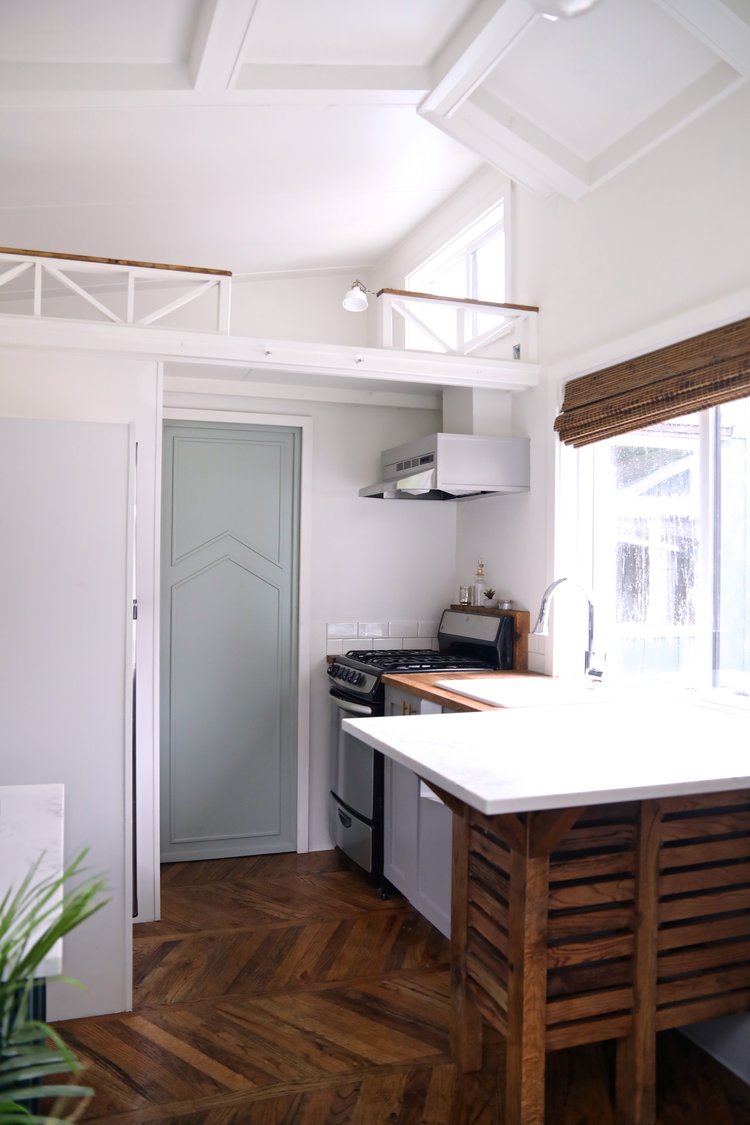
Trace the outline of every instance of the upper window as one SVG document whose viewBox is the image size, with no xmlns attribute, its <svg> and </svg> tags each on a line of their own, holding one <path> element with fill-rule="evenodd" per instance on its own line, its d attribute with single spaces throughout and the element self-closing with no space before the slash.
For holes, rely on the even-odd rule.
<svg viewBox="0 0 750 1125">
<path fill-rule="evenodd" d="M 735 703 L 750 702 L 750 397 L 602 441 L 579 451 L 585 492 L 581 499 L 591 514 L 590 567 L 596 614 L 596 648 L 606 652 L 608 674 L 612 679 L 644 677 L 698 691 L 710 690 Z"/>
<path fill-rule="evenodd" d="M 481 301 L 503 303 L 506 299 L 506 253 L 504 205 L 501 201 L 405 277 L 408 291 L 458 298 L 469 298 Z M 434 350 L 437 337 L 445 342 L 444 351 L 458 348 L 455 317 L 451 309 L 421 306 L 419 313 L 421 324 L 415 319 L 408 320 L 406 326 L 406 348 Z M 471 311 L 467 314 L 463 329 L 465 338 L 475 339 L 497 329 L 497 316 Z"/>
</svg>

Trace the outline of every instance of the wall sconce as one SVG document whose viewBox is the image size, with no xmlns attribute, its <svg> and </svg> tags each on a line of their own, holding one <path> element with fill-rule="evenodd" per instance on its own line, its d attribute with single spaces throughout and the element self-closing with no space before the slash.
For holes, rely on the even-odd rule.
<svg viewBox="0 0 750 1125">
<path fill-rule="evenodd" d="M 344 309 L 351 312 L 358 312 L 365 311 L 368 307 L 368 294 L 375 295 L 374 291 L 367 289 L 361 281 L 355 280 L 350 288 L 344 296 L 342 303 Z"/>
</svg>

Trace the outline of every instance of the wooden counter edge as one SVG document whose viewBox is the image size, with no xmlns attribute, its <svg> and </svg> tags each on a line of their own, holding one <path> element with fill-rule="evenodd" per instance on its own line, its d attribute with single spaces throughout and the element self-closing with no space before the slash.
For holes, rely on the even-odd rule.
<svg viewBox="0 0 750 1125">
<path fill-rule="evenodd" d="M 454 678 L 464 680 L 468 679 L 509 676 L 516 677 L 520 675 L 536 678 L 538 674 L 534 673 L 510 671 L 506 672 L 457 672 L 418 673 L 399 674 L 391 673 L 383 675 L 382 679 L 384 684 L 410 693 L 420 698 L 446 706 L 452 710 L 461 712 L 494 711 L 503 710 L 492 704 L 486 704 L 440 687 L 436 687 L 436 681 Z"/>
</svg>

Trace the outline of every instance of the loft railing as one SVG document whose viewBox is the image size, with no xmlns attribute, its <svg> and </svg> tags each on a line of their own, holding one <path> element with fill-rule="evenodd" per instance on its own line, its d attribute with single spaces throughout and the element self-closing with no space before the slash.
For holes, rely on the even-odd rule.
<svg viewBox="0 0 750 1125">
<path fill-rule="evenodd" d="M 378 344 L 384 348 L 399 347 L 436 351 L 446 354 L 469 355 L 503 338 L 514 357 L 535 363 L 537 357 L 537 323 L 539 308 L 535 306 L 480 301 L 468 298 L 456 298 L 390 288 L 378 290 Z"/>
<path fill-rule="evenodd" d="M 75 319 L 93 319 L 100 323 L 102 317 L 116 324 L 147 326 L 162 320 L 187 305 L 198 302 L 207 309 L 207 322 L 210 330 L 225 334 L 229 333 L 231 283 L 232 272 L 221 270 L 7 248 L 0 248 L 0 314 L 5 300 L 6 309 L 38 317 L 57 315 L 49 312 L 50 302 L 71 294 L 78 298 L 76 308 L 84 313 Z M 165 302 L 158 291 L 166 286 L 183 290 Z M 98 311 L 99 318 L 91 316 L 91 309 Z"/>
</svg>

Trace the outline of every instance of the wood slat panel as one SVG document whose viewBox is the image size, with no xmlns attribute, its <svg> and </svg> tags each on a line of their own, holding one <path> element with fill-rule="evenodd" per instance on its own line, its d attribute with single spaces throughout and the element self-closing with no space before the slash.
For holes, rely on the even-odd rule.
<svg viewBox="0 0 750 1125">
<path fill-rule="evenodd" d="M 658 936 L 658 947 L 660 951 L 680 948 L 705 942 L 707 938 L 707 928 L 705 922 L 698 922 L 694 924 L 679 925 L 660 928 Z M 747 936 L 750 932 L 750 919 L 746 913 L 724 917 L 719 916 L 711 920 L 710 929 L 710 939 L 715 942 L 735 937 Z"/>
<path fill-rule="evenodd" d="M 470 849 L 484 859 L 492 866 L 505 873 L 507 878 L 510 860 L 510 851 L 498 841 L 484 833 L 474 830 L 471 835 Z"/>
<path fill-rule="evenodd" d="M 660 954 L 658 965 L 658 974 L 660 979 L 684 976 L 698 972 L 718 968 L 725 965 L 745 963 L 748 984 L 750 988 L 750 939 L 746 936 L 739 940 L 712 944 L 692 946 L 676 952 L 671 951 Z"/>
<path fill-rule="evenodd" d="M 507 902 L 500 899 L 493 900 L 492 895 L 480 884 L 474 882 L 471 886 L 469 904 L 475 906 L 491 919 L 507 933 L 508 923 L 508 907 Z"/>
<path fill-rule="evenodd" d="M 574 858 L 565 856 L 553 859 L 550 864 L 550 883 L 554 884 L 567 880 L 580 880 L 592 878 L 601 878 L 614 875 L 633 874 L 633 858 L 631 853 L 623 851 Z"/>
<path fill-rule="evenodd" d="M 548 1049 L 555 1051 L 563 1048 L 579 1046 L 584 1044 L 619 1038 L 625 1036 L 631 1028 L 633 1018 L 628 1014 L 607 1017 L 603 1017 L 594 1023 L 579 1022 L 566 1025 L 556 1025 L 548 1029 L 547 1036 Z"/>
<path fill-rule="evenodd" d="M 748 892 L 745 888 L 737 890 L 728 890 L 709 895 L 693 895 L 659 903 L 659 919 L 661 923 L 682 920 L 708 919 L 714 915 L 724 914 L 748 909 Z"/>
<path fill-rule="evenodd" d="M 731 1014 L 744 1013 L 750 1008 L 750 988 L 713 996 L 688 999 L 682 1003 L 661 1007 L 657 1013 L 657 1030 L 664 1031 L 673 1028 L 686 1026 L 692 1023 Z"/>
<path fill-rule="evenodd" d="M 661 858 L 662 869 L 707 863 L 719 863 L 725 860 L 750 859 L 750 839 L 746 835 L 735 838 L 702 840 L 696 844 L 670 846 L 662 849 Z"/>
<path fill-rule="evenodd" d="M 635 884 L 632 878 L 607 880 L 579 885 L 566 884 L 562 886 L 558 884 L 550 888 L 549 899 L 550 910 L 568 909 L 585 906 L 603 906 L 611 903 L 632 901 L 635 891 Z"/>
<path fill-rule="evenodd" d="M 470 904 L 469 915 L 469 930 L 477 933 L 494 948 L 503 958 L 507 959 L 508 951 L 508 941 L 507 932 L 502 929 L 495 919 L 491 918 L 483 911 Z"/>
<path fill-rule="evenodd" d="M 662 897 L 707 889 L 711 890 L 747 884 L 748 905 L 750 908 L 750 862 L 746 863 L 742 863 L 715 865 L 699 868 L 694 868 L 660 876 L 660 893 Z"/>
<path fill-rule="evenodd" d="M 610 1013 L 628 1013 L 632 1010 L 633 988 L 623 988 L 599 992 L 595 997 L 588 996 L 556 999 L 548 1003 L 547 1014 L 548 1027 L 558 1024 Z"/>
<path fill-rule="evenodd" d="M 549 969 L 577 966 L 615 958 L 630 957 L 633 951 L 633 933 L 603 935 L 584 942 L 567 943 L 554 946 L 548 949 L 547 962 Z"/>
<path fill-rule="evenodd" d="M 744 805 L 750 805 L 750 790 L 735 790 L 719 794 L 714 793 L 685 795 L 664 798 L 661 800 L 663 816 L 668 819 L 681 814 L 720 807 L 738 807 Z"/>
<path fill-rule="evenodd" d="M 589 993 L 614 987 L 632 984 L 632 965 L 630 960 L 625 961 L 590 965 L 564 970 L 554 970 L 548 975 L 547 992 L 549 1000 L 561 996 L 568 996 Z"/>
<path fill-rule="evenodd" d="M 469 856 L 469 873 L 472 881 L 481 884 L 491 896 L 498 896 L 507 901 L 509 894 L 509 880 L 507 874 L 493 867 L 475 852 L 471 852 Z"/>
<path fill-rule="evenodd" d="M 548 937 L 551 943 L 604 931 L 623 930 L 633 930 L 635 914 L 633 904 L 624 906 L 618 905 L 596 910 L 589 910 L 570 913 L 551 913 L 548 920 Z"/>
<path fill-rule="evenodd" d="M 729 809 L 712 815 L 708 813 L 699 817 L 690 817 L 665 820 L 662 827 L 662 840 L 666 842 L 707 838 L 724 835 L 750 832 L 750 811 Z"/>
<path fill-rule="evenodd" d="M 471 951 L 467 953 L 467 970 L 469 979 L 473 986 L 471 994 L 476 995 L 478 990 L 485 996 L 490 1005 L 490 1010 L 499 1010 L 507 1013 L 508 1002 L 507 989 L 492 968 L 488 968 L 481 959 L 477 957 L 475 951 Z"/>
<path fill-rule="evenodd" d="M 729 969 L 706 975 L 699 980 L 691 978 L 661 983 L 657 985 L 657 998 L 659 1007 L 685 1000 L 707 997 L 717 997 L 718 995 L 748 990 L 748 967 Z"/>
</svg>

